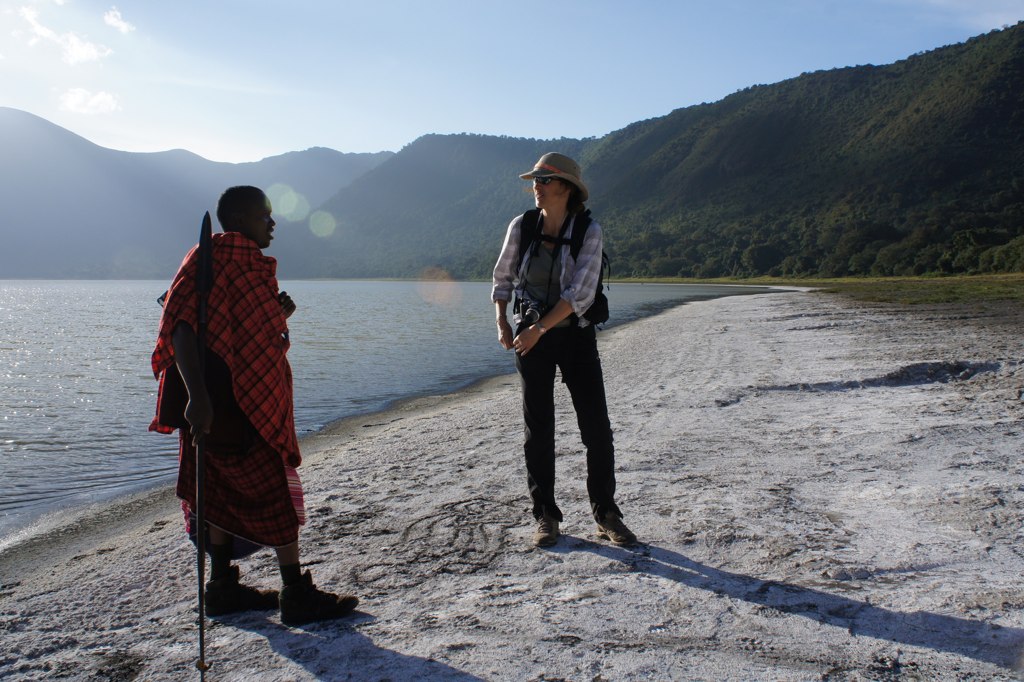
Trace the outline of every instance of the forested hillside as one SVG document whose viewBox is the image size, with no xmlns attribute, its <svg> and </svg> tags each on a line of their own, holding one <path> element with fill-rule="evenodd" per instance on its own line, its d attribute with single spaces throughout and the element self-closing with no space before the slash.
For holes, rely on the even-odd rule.
<svg viewBox="0 0 1024 682">
<path fill-rule="evenodd" d="M 680 109 L 663 117 L 640 122 L 599 139 L 542 141 L 468 135 L 428 136 L 418 140 L 332 198 L 324 207 L 338 220 L 338 231 L 326 239 L 303 236 L 309 273 L 318 276 L 413 276 L 433 266 L 458 278 L 488 276 L 509 219 L 532 205 L 525 183 L 516 178 L 544 151 L 558 150 L 580 157 L 592 196 L 590 204 L 605 230 L 617 274 L 651 276 L 914 274 L 1024 270 L 1024 24 L 885 66 L 863 66 L 807 74 L 775 85 L 750 87 L 719 102 Z"/>
<path fill-rule="evenodd" d="M 1024 33 L 1024 25 L 881 67 L 866 66 L 809 74 L 772 86 L 753 87 L 715 104 L 676 111 L 664 118 L 636 124 L 591 145 L 585 159 L 606 203 L 602 211 L 619 255 L 636 274 L 699 276 L 766 274 L 837 276 L 851 274 L 891 275 L 1024 269 Z"/>
</svg>

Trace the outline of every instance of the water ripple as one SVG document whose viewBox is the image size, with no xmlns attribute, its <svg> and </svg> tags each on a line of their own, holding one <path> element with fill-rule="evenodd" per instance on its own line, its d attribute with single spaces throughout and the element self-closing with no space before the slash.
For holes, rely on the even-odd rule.
<svg viewBox="0 0 1024 682">
<path fill-rule="evenodd" d="M 164 281 L 0 281 L 0 475 L 0 536 L 26 523 L 36 515 L 66 505 L 90 503 L 150 486 L 173 483 L 177 460 L 177 438 L 148 433 L 157 387 L 148 367 L 161 311 L 154 299 L 167 287 Z M 513 372 L 512 357 L 497 346 L 488 283 L 446 283 L 445 296 L 436 296 L 428 282 L 289 282 L 285 287 L 300 307 L 290 320 L 296 395 L 296 421 L 299 433 L 308 433 L 344 416 L 380 409 L 400 397 L 456 390 L 481 377 Z M 690 299 L 742 293 L 734 287 L 615 285 L 609 294 L 615 323 L 621 323 Z M 448 320 L 458 320 L 458 334 L 446 333 L 443 345 L 424 343 Z"/>
</svg>

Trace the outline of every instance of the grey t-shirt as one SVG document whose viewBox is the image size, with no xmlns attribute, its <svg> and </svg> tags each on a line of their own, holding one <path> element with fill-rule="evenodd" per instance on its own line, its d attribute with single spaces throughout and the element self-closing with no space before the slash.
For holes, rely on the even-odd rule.
<svg viewBox="0 0 1024 682">
<path fill-rule="evenodd" d="M 558 246 L 550 250 L 540 243 L 531 259 L 526 274 L 525 293 L 534 300 L 543 304 L 543 310 L 546 311 L 553 307 L 561 298 L 560 274 L 561 270 L 561 257 L 562 249 Z M 554 326 L 559 327 L 569 326 L 570 322 L 569 317 Z"/>
</svg>

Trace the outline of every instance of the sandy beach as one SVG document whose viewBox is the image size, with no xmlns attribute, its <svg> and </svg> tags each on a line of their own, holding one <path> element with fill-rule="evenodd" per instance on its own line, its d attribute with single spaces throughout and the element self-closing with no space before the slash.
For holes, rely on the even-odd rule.
<svg viewBox="0 0 1024 682">
<path fill-rule="evenodd" d="M 518 379 L 508 374 L 453 395 L 415 399 L 383 413 L 346 420 L 303 442 L 308 524 L 302 531 L 303 559 L 322 588 L 356 593 L 363 601 L 354 617 L 299 629 L 283 627 L 274 611 L 208 621 L 209 680 L 898 680 L 1022 679 L 1019 666 L 1024 652 L 1024 495 L 1021 312 L 1015 305 L 903 308 L 855 303 L 816 292 L 786 292 L 692 303 L 599 335 L 617 449 L 618 502 L 643 545 L 622 549 L 597 540 L 585 493 L 584 457 L 567 392 L 558 385 L 558 491 L 565 535 L 553 549 L 534 549 L 522 455 Z M 183 535 L 176 502 L 167 490 L 100 509 L 0 549 L 0 679 L 196 680 L 195 554 Z M 247 582 L 270 588 L 280 583 L 272 552 L 262 552 L 240 563 Z"/>
</svg>

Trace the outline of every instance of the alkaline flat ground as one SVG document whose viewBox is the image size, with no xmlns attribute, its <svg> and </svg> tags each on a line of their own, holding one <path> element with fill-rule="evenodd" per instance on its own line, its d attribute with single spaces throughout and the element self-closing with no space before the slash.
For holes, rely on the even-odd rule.
<svg viewBox="0 0 1024 682">
<path fill-rule="evenodd" d="M 560 384 L 558 490 L 566 518 L 560 543 L 547 551 L 533 548 L 522 461 L 517 379 L 507 375 L 458 394 L 409 401 L 386 413 L 348 420 L 304 442 L 309 525 L 303 530 L 304 557 L 320 586 L 361 596 L 356 617 L 301 629 L 285 628 L 274 614 L 243 615 L 213 622 L 208 637 L 209 680 L 477 680 L 1021 679 L 1017 667 L 1024 645 L 1024 559 L 1021 555 L 1024 440 L 1019 306 L 945 309 L 854 305 L 820 293 L 792 292 L 693 303 L 600 335 L 618 454 L 619 503 L 644 545 L 622 549 L 597 540 L 585 497 L 584 458 L 567 395 Z M 195 676 L 194 554 L 183 538 L 174 502 L 164 493 L 104 513 L 121 524 L 114 535 L 90 519 L 0 551 L 0 678 L 184 680 Z M 279 578 L 270 552 L 243 561 L 243 575 L 256 585 L 275 587 Z"/>
</svg>

